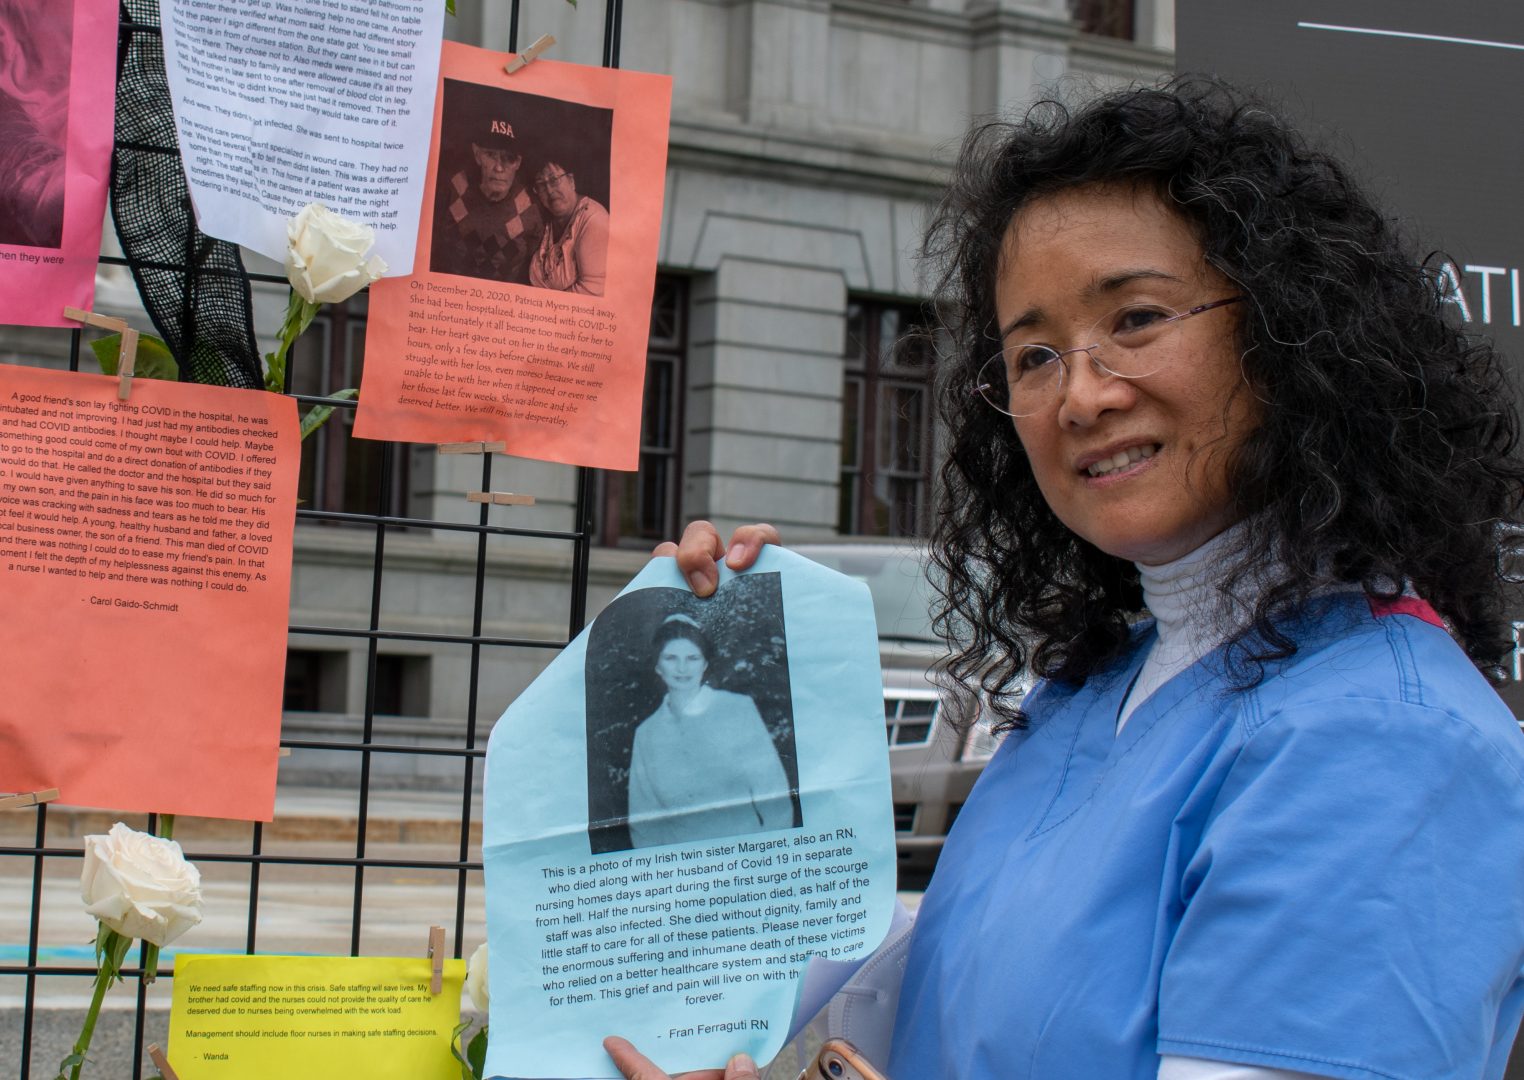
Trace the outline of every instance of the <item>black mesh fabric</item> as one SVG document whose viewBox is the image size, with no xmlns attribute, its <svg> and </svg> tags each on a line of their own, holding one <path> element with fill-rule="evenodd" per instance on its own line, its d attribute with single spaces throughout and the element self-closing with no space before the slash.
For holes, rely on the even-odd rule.
<svg viewBox="0 0 1524 1080">
<path fill-rule="evenodd" d="M 263 383 L 252 319 L 250 286 L 237 245 L 206 236 L 197 228 L 179 153 L 164 63 L 158 0 L 123 0 L 111 193 L 112 216 L 121 245 L 149 316 L 179 362 L 183 381 L 246 388 L 261 388 Z"/>
</svg>

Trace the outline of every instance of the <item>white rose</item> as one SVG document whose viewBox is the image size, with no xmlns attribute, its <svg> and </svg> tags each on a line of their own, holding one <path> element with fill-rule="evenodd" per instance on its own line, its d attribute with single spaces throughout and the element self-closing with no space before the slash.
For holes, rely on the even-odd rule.
<svg viewBox="0 0 1524 1080">
<path fill-rule="evenodd" d="M 384 274 L 388 266 L 379 256 L 365 257 L 375 240 L 371 227 L 349 221 L 318 203 L 311 203 L 287 223 L 288 243 L 285 267 L 291 286 L 310 304 L 336 303 L 345 300 Z"/>
<path fill-rule="evenodd" d="M 485 941 L 475 949 L 469 958 L 465 983 L 465 989 L 478 1012 L 487 1013 L 489 1006 L 488 967 L 488 949 Z"/>
<path fill-rule="evenodd" d="M 163 947 L 201 921 L 202 899 L 199 870 L 184 859 L 179 843 L 135 831 L 118 821 L 106 835 L 86 835 L 81 891 L 88 913 L 125 937 L 143 940 Z"/>
</svg>

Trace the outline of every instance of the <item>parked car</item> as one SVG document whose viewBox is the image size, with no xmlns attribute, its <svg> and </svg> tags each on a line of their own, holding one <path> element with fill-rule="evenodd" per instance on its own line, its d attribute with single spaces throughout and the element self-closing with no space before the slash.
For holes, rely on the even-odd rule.
<svg viewBox="0 0 1524 1080">
<path fill-rule="evenodd" d="M 932 667 L 947 651 L 931 626 L 931 609 L 935 595 L 926 575 L 928 555 L 924 545 L 856 540 L 791 545 L 791 549 L 814 561 L 865 583 L 871 592 L 878 629 L 881 667 L 883 672 L 886 737 L 889 744 L 900 888 L 922 889 L 935 866 L 947 834 L 974 783 L 998 744 L 983 715 L 961 733 L 931 676 Z"/>
</svg>

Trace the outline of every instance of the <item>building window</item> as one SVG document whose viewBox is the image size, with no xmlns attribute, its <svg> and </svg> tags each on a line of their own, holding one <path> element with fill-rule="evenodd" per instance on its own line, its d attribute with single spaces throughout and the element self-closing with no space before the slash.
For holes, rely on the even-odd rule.
<svg viewBox="0 0 1524 1080">
<path fill-rule="evenodd" d="M 924 535 L 928 528 L 931 455 L 932 352 L 925 344 L 905 335 L 921 321 L 917 307 L 852 300 L 848 305 L 838 528 L 841 533 L 896 536 Z"/>
<path fill-rule="evenodd" d="M 282 710 L 290 712 L 344 713 L 347 684 L 347 653 L 341 651 L 289 649 L 287 659 Z"/>
<path fill-rule="evenodd" d="M 681 485 L 682 409 L 686 386 L 686 344 L 687 282 L 681 278 L 663 275 L 657 277 L 650 327 L 642 415 L 639 467 L 636 473 L 601 471 L 598 475 L 594 533 L 602 544 L 640 546 L 677 536 Z"/>
<path fill-rule="evenodd" d="M 884 703 L 887 737 L 890 746 L 923 745 L 929 742 L 940 701 L 935 691 L 926 693 L 914 691 L 892 696 L 886 691 Z"/>
<path fill-rule="evenodd" d="M 406 515 L 408 453 L 394 453 L 391 479 L 383 495 L 385 506 L 375 505 L 380 485 L 383 442 L 352 438 L 353 409 L 337 409 L 325 426 L 303 443 L 298 492 L 301 506 L 317 510 Z M 359 387 L 363 364 L 369 294 L 361 292 L 343 303 L 324 305 L 308 330 L 294 344 L 289 359 L 292 393 L 325 397 L 341 389 Z"/>
<path fill-rule="evenodd" d="M 379 654 L 376 658 L 376 669 L 374 685 L 373 715 L 383 716 L 426 717 L 430 715 L 430 657 L 387 654 Z"/>
<path fill-rule="evenodd" d="M 1096 35 L 1133 41 L 1135 31 L 1135 0 L 1070 0 L 1070 12 L 1082 31 Z"/>
</svg>

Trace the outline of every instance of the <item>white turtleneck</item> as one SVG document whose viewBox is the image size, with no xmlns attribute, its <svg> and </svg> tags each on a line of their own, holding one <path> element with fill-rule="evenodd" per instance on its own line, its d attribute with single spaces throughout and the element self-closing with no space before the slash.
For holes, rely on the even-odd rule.
<svg viewBox="0 0 1524 1080">
<path fill-rule="evenodd" d="M 1119 733 L 1136 707 L 1167 682 L 1207 654 L 1249 618 L 1254 594 L 1237 596 L 1231 612 L 1222 612 L 1222 599 L 1216 587 L 1224 570 L 1220 557 L 1231 546 L 1238 527 L 1223 532 L 1175 561 L 1155 566 L 1138 564 L 1146 608 L 1155 620 L 1156 639 L 1119 714 L 1117 728 Z"/>
<path fill-rule="evenodd" d="M 1138 565 L 1146 608 L 1155 619 L 1156 638 L 1119 713 L 1116 730 L 1119 734 L 1138 705 L 1171 679 L 1211 651 L 1249 619 L 1256 588 L 1240 589 L 1229 611 L 1225 611 L 1217 586 L 1225 569 L 1220 558 L 1232 544 L 1237 528 L 1225 531 L 1175 561 L 1155 566 Z M 1165 1054 L 1161 1059 L 1157 1080 L 1321 1080 L 1314 1074 Z"/>
</svg>

